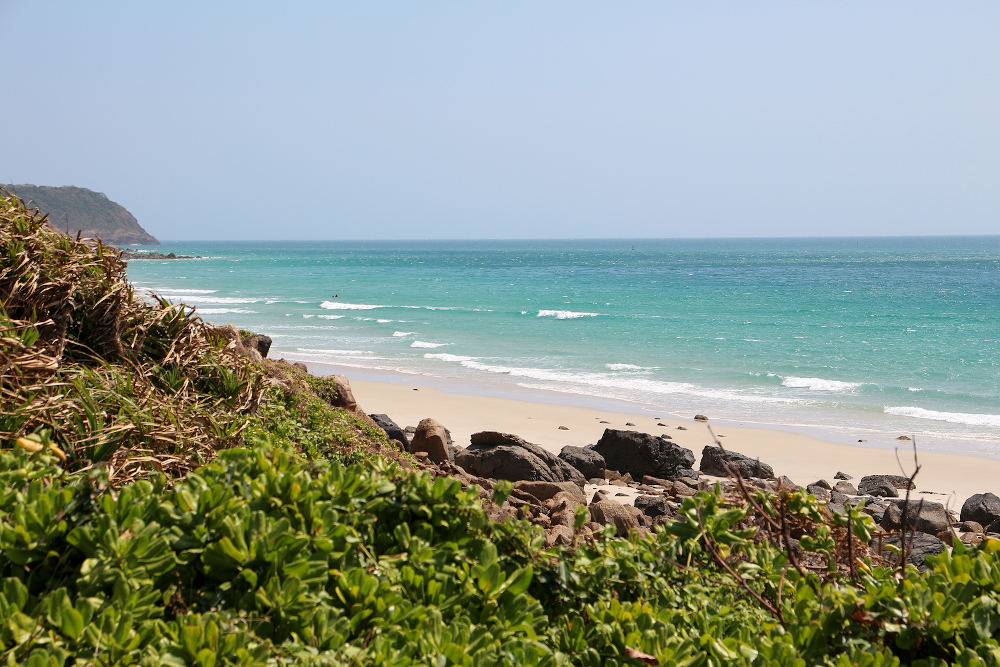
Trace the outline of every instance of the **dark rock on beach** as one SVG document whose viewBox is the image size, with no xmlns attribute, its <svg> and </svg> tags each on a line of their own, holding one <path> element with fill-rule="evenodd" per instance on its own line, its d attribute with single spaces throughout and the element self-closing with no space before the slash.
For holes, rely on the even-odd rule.
<svg viewBox="0 0 1000 667">
<path fill-rule="evenodd" d="M 675 480 L 681 477 L 697 477 L 692 469 L 695 459 L 693 452 L 680 446 L 668 439 L 640 432 L 611 429 L 606 429 L 602 437 L 594 448 L 604 458 L 607 468 L 630 474 L 633 479 L 640 479 L 647 475 L 669 480 Z"/>
<path fill-rule="evenodd" d="M 869 475 L 861 478 L 857 486 L 858 493 L 862 495 L 867 495 L 883 497 L 899 497 L 898 490 L 907 488 L 910 483 L 909 478 L 898 475 Z"/>
<path fill-rule="evenodd" d="M 858 491 L 856 487 L 848 481 L 840 480 L 833 486 L 833 490 L 843 494 L 850 495 L 858 495 Z"/>
<path fill-rule="evenodd" d="M 914 530 L 920 532 L 935 535 L 947 529 L 951 523 L 948 515 L 944 507 L 941 503 L 911 499 L 908 503 L 904 500 L 898 500 L 890 503 L 886 509 L 881 522 L 882 527 L 889 531 L 899 531 L 902 527 L 902 516 L 904 507 L 906 507 L 907 514 L 905 531 L 910 532 Z"/>
<path fill-rule="evenodd" d="M 911 535 L 907 534 L 905 538 L 907 542 L 907 561 L 917 567 L 919 571 L 923 572 L 927 570 L 926 557 L 941 554 L 945 548 L 944 543 L 935 536 L 918 532 L 912 535 L 912 544 Z M 871 542 L 870 546 L 884 557 L 894 560 L 899 554 L 886 548 L 891 545 L 898 549 L 902 543 L 902 538 L 899 534 L 881 538 L 882 551 L 878 551 L 880 544 L 878 537 Z"/>
<path fill-rule="evenodd" d="M 648 516 L 653 518 L 668 515 L 667 499 L 664 495 L 645 495 L 636 497 L 634 506 Z"/>
<path fill-rule="evenodd" d="M 631 512 L 629 508 L 614 500 L 605 499 L 590 505 L 590 512 L 592 520 L 601 524 L 614 526 L 619 537 L 626 537 L 631 530 L 639 529 L 639 519 Z"/>
<path fill-rule="evenodd" d="M 429 459 L 435 463 L 456 462 L 454 448 L 449 446 L 449 439 L 443 426 L 433 418 L 425 418 L 417 426 L 410 444 L 410 450 L 415 454 L 422 452 L 426 453 Z M 473 474 L 480 474 L 467 468 L 465 469 Z"/>
<path fill-rule="evenodd" d="M 703 448 L 700 466 L 701 472 L 718 476 L 729 476 L 733 473 L 737 473 L 744 478 L 774 479 L 774 472 L 771 466 L 736 452 L 713 446 L 707 446 Z"/>
<path fill-rule="evenodd" d="M 585 478 L 578 470 L 559 458 L 535 444 L 529 443 L 516 435 L 487 431 L 475 433 L 471 437 L 471 445 L 457 453 L 454 461 L 471 474 L 497 479 L 504 479 L 510 481 L 530 480 L 554 482 L 571 481 L 581 485 L 585 484 Z"/>
<path fill-rule="evenodd" d="M 580 471 L 585 478 L 604 478 L 606 467 L 605 458 L 591 447 L 581 447 L 569 445 L 562 448 L 558 457 L 568 464 Z"/>
<path fill-rule="evenodd" d="M 403 429 L 393 420 L 388 415 L 380 413 L 369 414 L 369 416 L 377 425 L 385 431 L 389 439 L 395 441 L 401 445 L 404 451 L 410 451 L 410 446 Z"/>
<path fill-rule="evenodd" d="M 960 521 L 975 521 L 983 526 L 987 526 L 1000 519 L 1000 498 L 992 493 L 985 493 L 981 494 L 976 494 L 967 499 L 961 508 Z"/>
</svg>

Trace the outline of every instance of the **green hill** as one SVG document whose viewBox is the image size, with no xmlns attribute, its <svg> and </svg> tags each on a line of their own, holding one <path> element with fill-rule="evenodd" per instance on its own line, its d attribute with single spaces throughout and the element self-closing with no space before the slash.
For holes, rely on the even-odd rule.
<svg viewBox="0 0 1000 667">
<path fill-rule="evenodd" d="M 135 244 L 144 245 L 159 245 L 158 240 L 144 230 L 131 213 L 119 204 L 111 200 L 104 194 L 84 188 L 72 186 L 55 187 L 22 184 L 3 186 L 26 201 L 30 207 L 38 207 L 43 213 L 47 213 L 50 226 L 73 237 L 80 231 L 83 237 L 99 238 L 106 243 L 119 246 Z"/>
</svg>

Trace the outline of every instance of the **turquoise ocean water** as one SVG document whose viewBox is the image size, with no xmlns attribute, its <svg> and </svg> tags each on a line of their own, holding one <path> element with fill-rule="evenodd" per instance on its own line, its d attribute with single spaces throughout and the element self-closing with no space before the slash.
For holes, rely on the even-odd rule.
<svg viewBox="0 0 1000 667">
<path fill-rule="evenodd" d="M 639 411 L 689 416 L 696 412 L 735 421 L 815 427 L 854 435 L 914 433 L 930 448 L 1000 457 L 1000 237 L 962 238 L 381 242 L 168 242 L 156 250 L 208 257 L 190 261 L 132 261 L 128 272 L 136 287 L 194 307 L 206 320 L 253 329 L 274 337 L 272 355 L 353 369 L 355 373 L 393 371 L 500 395 L 523 390 L 546 391 L 556 400 L 623 400 Z"/>
</svg>

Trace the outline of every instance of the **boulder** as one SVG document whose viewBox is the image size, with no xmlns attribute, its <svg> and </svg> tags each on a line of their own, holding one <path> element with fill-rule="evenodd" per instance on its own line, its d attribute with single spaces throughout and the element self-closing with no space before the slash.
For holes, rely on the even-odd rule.
<svg viewBox="0 0 1000 667">
<path fill-rule="evenodd" d="M 836 483 L 832 489 L 842 494 L 851 495 L 858 495 L 858 490 L 854 485 L 847 481 L 841 480 Z"/>
<path fill-rule="evenodd" d="M 785 490 L 792 491 L 797 491 L 802 489 L 802 487 L 796 484 L 788 477 L 784 475 L 777 479 L 777 487 Z"/>
<path fill-rule="evenodd" d="M 706 422 L 710 421 L 708 417 L 702 414 L 697 414 L 693 417 L 695 421 Z"/>
<path fill-rule="evenodd" d="M 982 494 L 976 494 L 967 499 L 961 508 L 960 521 L 975 521 L 983 526 L 987 526 L 1000 519 L 1000 497 L 990 493 L 984 493 Z"/>
<path fill-rule="evenodd" d="M 471 437 L 471 445 L 456 454 L 456 463 L 470 473 L 475 475 L 497 479 L 504 479 L 514 482 L 524 480 L 555 482 L 571 481 L 581 486 L 585 483 L 585 479 L 579 471 L 551 453 L 534 444 L 529 443 L 518 436 L 490 431 L 474 433 Z"/>
<path fill-rule="evenodd" d="M 894 488 L 904 490 L 917 488 L 910 482 L 909 478 L 901 475 L 869 475 L 861 478 L 858 485 L 859 492 L 864 495 L 876 495 L 865 492 L 863 488 L 869 485 L 879 484 L 883 485 L 886 484 L 890 485 Z"/>
<path fill-rule="evenodd" d="M 297 369 L 301 371 L 308 372 L 308 368 L 306 364 L 302 362 L 293 362 L 291 365 L 292 367 Z"/>
<path fill-rule="evenodd" d="M 637 517 L 618 501 L 606 499 L 590 505 L 590 514 L 593 521 L 606 525 L 614 525 L 618 537 L 626 537 L 631 530 L 638 529 L 639 523 Z"/>
<path fill-rule="evenodd" d="M 336 392 L 336 396 L 329 399 L 332 405 L 336 407 L 341 407 L 351 411 L 356 411 L 358 408 L 358 404 L 353 394 L 348 378 L 342 375 L 334 374 L 326 378 L 328 382 Z"/>
<path fill-rule="evenodd" d="M 912 535 L 912 544 L 911 535 L 907 534 L 905 538 L 907 542 L 907 561 L 917 567 L 920 572 L 926 571 L 928 567 L 925 561 L 927 557 L 940 554 L 945 550 L 945 544 L 936 536 L 918 532 Z M 898 553 L 884 547 L 891 545 L 899 549 L 902 538 L 899 534 L 881 538 L 882 551 L 879 551 L 879 539 L 875 539 L 870 543 L 870 547 L 891 562 L 898 558 Z"/>
<path fill-rule="evenodd" d="M 562 448 L 558 457 L 581 472 L 585 478 L 604 478 L 605 474 L 606 466 L 605 460 L 603 456 L 592 448 L 568 445 Z"/>
<path fill-rule="evenodd" d="M 846 473 L 839 471 L 835 474 L 834 479 L 839 480 L 850 480 L 854 478 Z"/>
<path fill-rule="evenodd" d="M 594 450 L 605 458 L 606 468 L 630 474 L 635 480 L 647 475 L 672 480 L 682 477 L 696 477 L 692 468 L 695 459 L 693 452 L 680 446 L 668 439 L 640 432 L 610 429 L 606 429 L 599 442 L 595 445 Z"/>
<path fill-rule="evenodd" d="M 650 518 L 654 518 L 668 514 L 666 497 L 661 495 L 644 495 L 636 497 L 634 506 Z"/>
<path fill-rule="evenodd" d="M 907 500 L 898 500 L 890 503 L 886 509 L 880 525 L 888 531 L 899 531 L 902 527 L 902 515 L 904 506 L 907 506 L 907 521 L 906 532 L 915 531 L 935 535 L 949 528 L 951 521 L 942 503 L 918 500 L 910 500 L 907 505 Z"/>
<path fill-rule="evenodd" d="M 816 486 L 821 487 L 827 490 L 832 490 L 832 485 L 828 481 L 824 479 L 820 479 L 809 486 Z"/>
<path fill-rule="evenodd" d="M 865 476 L 860 481 L 857 488 L 859 494 L 881 497 L 897 498 L 899 494 L 896 486 L 883 475 Z"/>
<path fill-rule="evenodd" d="M 774 472 L 770 466 L 759 461 L 733 451 L 725 450 L 716 446 L 707 446 L 703 448 L 700 466 L 701 472 L 718 476 L 730 476 L 727 466 L 734 472 L 747 479 L 751 478 L 774 479 Z"/>
<path fill-rule="evenodd" d="M 833 490 L 829 492 L 830 494 L 830 499 L 829 501 L 831 506 L 835 504 L 843 507 L 849 502 L 849 498 L 846 494 Z"/>
<path fill-rule="evenodd" d="M 581 504 L 586 504 L 586 495 L 582 487 L 573 482 L 526 481 L 522 480 L 515 483 L 514 488 L 525 492 L 529 494 L 540 501 L 544 501 L 554 497 L 561 492 L 567 493 Z"/>
<path fill-rule="evenodd" d="M 272 340 L 269 336 L 257 334 L 249 336 L 243 337 L 241 341 L 243 347 L 250 349 L 256 349 L 262 358 L 266 358 L 272 344 Z"/>
<path fill-rule="evenodd" d="M 381 428 L 385 431 L 389 439 L 400 444 L 404 451 L 410 451 L 410 446 L 405 433 L 401 427 L 391 419 L 388 415 L 379 413 L 373 413 L 368 416 Z"/>
<path fill-rule="evenodd" d="M 453 451 L 448 448 L 447 439 L 444 427 L 438 422 L 431 418 L 424 418 L 417 426 L 410 444 L 410 451 L 414 453 L 425 452 L 434 463 L 456 462 Z M 481 474 L 458 461 L 465 470 L 475 475 Z"/>
</svg>

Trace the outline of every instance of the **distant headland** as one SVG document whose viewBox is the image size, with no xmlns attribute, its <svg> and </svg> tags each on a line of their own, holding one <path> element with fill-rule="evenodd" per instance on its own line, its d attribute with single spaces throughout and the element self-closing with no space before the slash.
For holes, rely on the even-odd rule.
<svg viewBox="0 0 1000 667">
<path fill-rule="evenodd" d="M 117 246 L 132 245 L 159 245 L 158 240 L 143 229 L 133 215 L 121 205 L 111 200 L 104 194 L 80 187 L 70 186 L 55 187 L 20 184 L 2 186 L 23 200 L 32 208 L 36 207 L 48 215 L 48 221 L 51 227 L 72 236 L 80 232 L 82 236 L 100 238 L 103 242 Z"/>
</svg>

